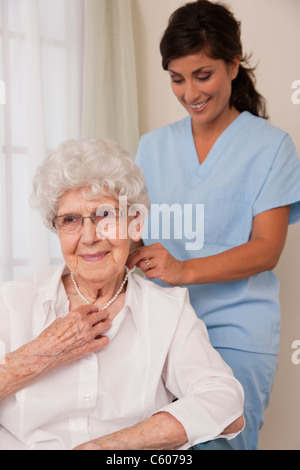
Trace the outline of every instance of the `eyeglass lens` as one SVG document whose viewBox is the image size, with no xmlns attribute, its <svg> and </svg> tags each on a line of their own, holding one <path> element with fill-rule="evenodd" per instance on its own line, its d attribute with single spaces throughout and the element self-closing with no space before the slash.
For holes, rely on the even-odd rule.
<svg viewBox="0 0 300 470">
<path fill-rule="evenodd" d="M 75 215 L 69 214 L 62 216 L 56 216 L 53 222 L 54 226 L 58 231 L 62 231 L 70 233 L 74 232 L 80 229 L 84 222 L 84 219 L 89 218 L 95 226 L 104 219 L 108 221 L 112 221 L 118 219 L 118 209 L 112 210 L 97 210 L 97 212 L 90 215 L 91 216 L 84 217 L 80 215 Z"/>
</svg>

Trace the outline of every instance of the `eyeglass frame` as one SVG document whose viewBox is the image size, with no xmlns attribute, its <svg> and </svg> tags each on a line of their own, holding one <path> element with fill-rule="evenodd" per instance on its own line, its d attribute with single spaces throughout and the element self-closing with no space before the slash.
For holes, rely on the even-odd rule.
<svg viewBox="0 0 300 470">
<path fill-rule="evenodd" d="M 84 225 L 84 220 L 86 219 L 90 219 L 93 224 L 93 225 L 97 226 L 105 217 L 103 215 L 99 222 L 94 218 L 102 216 L 97 215 L 97 213 L 99 209 L 96 209 L 98 210 L 92 213 L 88 216 L 83 216 L 79 214 L 65 214 L 61 216 L 55 216 L 52 221 L 52 224 L 56 231 L 59 232 L 67 233 L 71 234 L 78 233 L 80 230 Z M 55 224 L 55 220 L 64 218 L 67 217 L 76 217 L 81 219 L 81 223 L 78 226 L 75 231 L 59 230 L 59 229 Z M 118 211 L 118 213 L 121 214 L 121 218 L 122 216 L 122 211 L 118 208 L 112 207 L 113 211 Z M 120 217 L 116 217 L 117 220 Z"/>
</svg>

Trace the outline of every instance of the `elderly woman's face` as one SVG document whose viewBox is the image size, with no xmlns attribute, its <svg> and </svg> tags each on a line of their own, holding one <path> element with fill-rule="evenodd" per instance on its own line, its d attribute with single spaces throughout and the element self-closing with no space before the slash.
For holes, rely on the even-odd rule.
<svg viewBox="0 0 300 470">
<path fill-rule="evenodd" d="M 125 231 L 128 223 L 127 218 L 115 218 L 107 216 L 110 210 L 113 215 L 118 214 L 118 202 L 115 198 L 102 196 L 98 199 L 90 200 L 85 199 L 81 190 L 66 192 L 60 200 L 58 212 L 58 216 L 65 216 L 67 215 L 88 217 L 93 214 L 104 214 L 103 220 L 99 223 L 94 224 L 90 218 L 85 218 L 83 224 L 76 233 L 67 233 L 60 230 L 59 235 L 62 252 L 66 263 L 69 268 L 78 278 L 79 276 L 86 280 L 102 282 L 117 276 L 123 271 L 130 249 L 130 240 L 128 236 L 120 236 L 120 226 L 125 224 Z M 72 218 L 65 218 L 68 220 L 72 221 Z M 124 235 L 124 227 L 121 228 Z"/>
</svg>

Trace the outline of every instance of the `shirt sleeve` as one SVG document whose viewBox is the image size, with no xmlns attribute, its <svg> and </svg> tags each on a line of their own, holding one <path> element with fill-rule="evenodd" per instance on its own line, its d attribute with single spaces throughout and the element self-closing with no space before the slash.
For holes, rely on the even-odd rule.
<svg viewBox="0 0 300 470">
<path fill-rule="evenodd" d="M 178 400 L 160 409 L 173 415 L 184 427 L 188 437 L 189 446 L 221 437 L 223 430 L 243 414 L 244 391 L 241 385 L 235 378 L 230 368 L 223 360 L 219 354 L 211 345 L 205 325 L 196 315 L 189 301 L 188 293 L 180 320 L 170 348 L 164 372 L 164 378 L 166 386 Z M 238 433 L 225 435 L 228 440 L 234 438 Z"/>
<path fill-rule="evenodd" d="M 268 173 L 260 192 L 253 206 L 253 215 L 255 216 L 262 212 L 276 208 L 291 205 L 290 224 L 297 223 L 300 219 L 300 161 L 296 149 L 292 140 L 287 133 L 282 141 L 269 172 Z"/>
</svg>

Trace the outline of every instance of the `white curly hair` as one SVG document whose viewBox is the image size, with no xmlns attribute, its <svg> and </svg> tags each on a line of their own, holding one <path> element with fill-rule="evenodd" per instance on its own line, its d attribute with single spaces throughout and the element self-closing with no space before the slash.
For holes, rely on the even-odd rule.
<svg viewBox="0 0 300 470">
<path fill-rule="evenodd" d="M 33 182 L 33 191 L 30 198 L 30 203 L 32 208 L 39 211 L 45 224 L 50 230 L 54 231 L 53 220 L 57 213 L 60 199 L 66 191 L 82 189 L 84 195 L 84 190 L 89 189 L 94 199 L 101 195 L 127 198 L 128 205 L 140 204 L 150 210 L 150 203 L 142 170 L 135 164 L 131 155 L 118 144 L 109 139 L 90 139 L 70 140 L 60 145 L 55 152 L 47 157 L 37 169 Z"/>
</svg>

